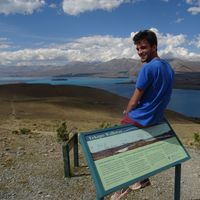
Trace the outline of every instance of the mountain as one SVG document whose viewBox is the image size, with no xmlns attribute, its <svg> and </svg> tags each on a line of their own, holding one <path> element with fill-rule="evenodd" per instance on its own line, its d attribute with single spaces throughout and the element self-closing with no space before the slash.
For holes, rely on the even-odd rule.
<svg viewBox="0 0 200 200">
<path fill-rule="evenodd" d="M 65 65 L 61 66 L 50 66 L 52 65 L 44 66 L 16 66 L 6 67 L 0 66 L 0 77 L 8 77 L 12 76 L 17 77 L 34 77 L 53 76 L 57 77 L 72 76 L 87 76 L 110 77 L 129 77 L 136 76 L 142 64 L 139 60 L 123 58 L 124 59 L 115 59 L 105 62 L 70 62 Z M 200 72 L 200 61 L 198 62 L 189 61 L 177 59 L 168 60 L 177 74 L 194 73 Z"/>
<path fill-rule="evenodd" d="M 200 60 L 199 62 L 195 61 L 182 60 L 178 59 L 172 59 L 167 61 L 169 61 L 169 62 L 172 66 L 174 70 L 178 75 L 180 73 L 193 72 L 191 73 L 196 72 L 200 72 Z"/>
</svg>

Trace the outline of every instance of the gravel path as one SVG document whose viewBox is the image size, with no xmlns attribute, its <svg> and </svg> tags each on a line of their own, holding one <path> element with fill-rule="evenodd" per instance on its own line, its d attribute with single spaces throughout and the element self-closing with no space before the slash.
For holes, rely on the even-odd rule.
<svg viewBox="0 0 200 200">
<path fill-rule="evenodd" d="M 7 130 L 1 129 L 0 146 L 0 200 L 38 200 L 42 199 L 57 200 L 95 200 L 95 188 L 90 175 L 78 176 L 71 178 L 64 178 L 63 162 L 61 149 L 61 145 L 56 140 L 55 136 L 44 134 L 17 135 L 9 132 Z M 133 199 L 150 200 L 169 200 L 173 199 L 174 177 L 174 168 L 165 171 L 152 177 L 151 178 L 152 185 L 136 192 L 131 192 L 127 198 L 129 200 Z M 188 148 L 189 154 L 192 156 L 190 160 L 182 164 L 182 175 L 181 200 L 200 200 L 200 150 L 197 150 Z M 84 167 L 80 167 L 77 172 L 80 174 L 90 172 Z M 80 156 L 81 166 L 86 165 L 80 149 Z M 104 198 L 109 200 L 109 197 Z"/>
</svg>

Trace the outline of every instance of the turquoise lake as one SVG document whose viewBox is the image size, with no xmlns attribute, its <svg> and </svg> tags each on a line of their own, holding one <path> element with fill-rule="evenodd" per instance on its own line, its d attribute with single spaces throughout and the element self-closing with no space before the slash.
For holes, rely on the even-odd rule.
<svg viewBox="0 0 200 200">
<path fill-rule="evenodd" d="M 0 84 L 23 83 L 35 84 L 40 83 L 56 85 L 74 85 L 85 86 L 102 89 L 125 97 L 130 98 L 134 89 L 134 84 L 130 84 L 131 79 L 127 78 L 103 78 L 81 77 L 70 77 L 54 78 L 50 77 L 36 78 L 7 77 L 5 77 L 0 79 Z M 196 117 L 200 118 L 200 90 L 173 89 L 172 97 L 170 102 L 167 108 L 177 112 L 178 112 L 187 116 Z"/>
</svg>

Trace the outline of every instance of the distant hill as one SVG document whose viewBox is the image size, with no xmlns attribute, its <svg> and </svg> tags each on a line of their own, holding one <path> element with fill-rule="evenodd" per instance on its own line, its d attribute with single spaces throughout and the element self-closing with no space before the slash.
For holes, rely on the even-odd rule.
<svg viewBox="0 0 200 200">
<path fill-rule="evenodd" d="M 200 60 L 199 62 L 195 61 L 182 60 L 178 59 L 174 59 L 172 60 L 168 60 L 177 74 L 180 73 L 193 72 L 191 73 L 196 72 L 200 72 Z"/>
<path fill-rule="evenodd" d="M 12 76 L 25 77 L 29 76 L 30 77 L 54 76 L 56 77 L 73 76 L 87 76 L 110 77 L 123 77 L 136 76 L 142 64 L 139 60 L 123 58 L 124 59 L 115 59 L 105 62 L 70 62 L 65 65 L 61 66 L 20 66 L 4 67 L 0 66 L 0 77 L 8 77 Z M 177 74 L 200 72 L 200 62 L 187 61 L 178 59 L 171 59 L 169 61 Z"/>
</svg>

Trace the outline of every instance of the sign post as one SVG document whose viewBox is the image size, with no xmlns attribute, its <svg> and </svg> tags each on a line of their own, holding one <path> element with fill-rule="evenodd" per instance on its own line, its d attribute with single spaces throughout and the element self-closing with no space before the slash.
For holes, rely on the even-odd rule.
<svg viewBox="0 0 200 200">
<path fill-rule="evenodd" d="M 174 199 L 179 200 L 180 198 L 181 163 L 191 158 L 173 130 L 167 122 L 165 122 L 154 126 L 143 128 L 138 128 L 132 125 L 123 125 L 107 129 L 84 133 L 80 134 L 80 142 L 87 162 L 89 167 L 96 187 L 97 199 L 102 200 L 107 195 L 123 188 L 125 188 L 134 183 L 145 179 L 162 171 L 175 166 L 175 184 Z"/>
<path fill-rule="evenodd" d="M 180 188 L 181 184 L 181 164 L 179 164 L 175 166 L 175 181 L 174 196 L 174 200 L 180 200 L 180 190 L 181 186 Z"/>
<path fill-rule="evenodd" d="M 76 132 L 71 139 L 66 143 L 62 145 L 63 156 L 64 166 L 64 176 L 66 177 L 70 177 L 72 176 L 70 163 L 70 151 L 73 149 L 74 166 L 74 167 L 78 167 L 79 165 L 78 148 L 78 135 Z"/>
</svg>

